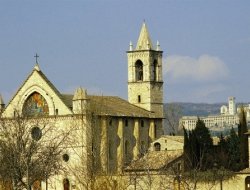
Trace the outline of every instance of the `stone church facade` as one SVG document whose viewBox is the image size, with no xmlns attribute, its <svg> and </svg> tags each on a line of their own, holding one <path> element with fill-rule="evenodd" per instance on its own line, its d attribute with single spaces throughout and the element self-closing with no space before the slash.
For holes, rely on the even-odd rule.
<svg viewBox="0 0 250 190">
<path fill-rule="evenodd" d="M 89 189 L 93 176 L 114 174 L 121 173 L 125 167 L 129 165 L 131 161 L 138 159 L 149 147 L 151 142 L 160 137 L 163 133 L 163 90 L 162 67 L 162 53 L 158 41 L 155 47 L 153 46 L 145 23 L 143 23 L 136 48 L 130 43 L 129 51 L 127 51 L 128 61 L 128 101 L 115 96 L 97 96 L 89 95 L 86 89 L 79 88 L 72 94 L 64 94 L 58 91 L 42 71 L 37 63 L 33 70 L 17 91 L 9 103 L 5 106 L 1 96 L 0 99 L 1 118 L 13 118 L 18 114 L 27 115 L 38 120 L 48 120 L 54 127 L 59 128 L 72 130 L 71 135 L 72 139 L 75 139 L 74 144 L 66 145 L 63 147 L 62 163 L 68 170 L 55 176 L 48 181 L 49 189 Z M 45 189 L 45 182 L 41 182 L 41 189 Z"/>
</svg>

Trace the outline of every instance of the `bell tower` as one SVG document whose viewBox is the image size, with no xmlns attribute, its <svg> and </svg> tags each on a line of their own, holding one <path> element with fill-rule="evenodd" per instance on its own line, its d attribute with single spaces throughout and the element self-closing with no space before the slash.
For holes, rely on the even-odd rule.
<svg viewBox="0 0 250 190">
<path fill-rule="evenodd" d="M 142 26 L 137 45 L 135 49 L 134 49 L 131 41 L 130 44 L 129 51 L 127 51 L 128 63 L 128 100 L 130 103 L 145 109 L 156 113 L 158 117 L 163 117 L 163 90 L 162 67 L 162 57 L 163 51 L 160 50 L 160 46 L 158 40 L 155 48 L 153 45 L 147 28 L 145 21 Z"/>
</svg>

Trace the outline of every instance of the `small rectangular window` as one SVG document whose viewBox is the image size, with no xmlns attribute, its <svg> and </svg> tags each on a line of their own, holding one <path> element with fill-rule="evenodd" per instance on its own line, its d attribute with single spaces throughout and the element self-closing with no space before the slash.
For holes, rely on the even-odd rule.
<svg viewBox="0 0 250 190">
<path fill-rule="evenodd" d="M 141 101 L 141 97 L 142 96 L 138 95 L 138 103 L 142 102 Z"/>
<path fill-rule="evenodd" d="M 141 127 L 144 127 L 144 122 L 145 121 L 141 120 Z"/>
<path fill-rule="evenodd" d="M 112 119 L 110 119 L 109 122 L 109 126 L 112 126 Z"/>
<path fill-rule="evenodd" d="M 125 127 L 129 126 L 128 125 L 128 121 L 129 120 L 125 119 Z"/>
</svg>

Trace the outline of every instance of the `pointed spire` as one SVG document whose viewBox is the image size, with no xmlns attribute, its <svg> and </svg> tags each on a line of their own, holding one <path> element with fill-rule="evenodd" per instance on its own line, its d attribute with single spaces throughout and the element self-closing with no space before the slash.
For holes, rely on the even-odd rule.
<svg viewBox="0 0 250 190">
<path fill-rule="evenodd" d="M 137 43 L 136 50 L 144 50 L 153 49 L 153 47 L 150 37 L 145 21 L 144 22 L 142 26 L 138 41 Z"/>
<path fill-rule="evenodd" d="M 87 90 L 80 87 L 75 91 L 75 93 L 73 99 L 74 100 L 86 100 L 87 98 Z"/>
</svg>

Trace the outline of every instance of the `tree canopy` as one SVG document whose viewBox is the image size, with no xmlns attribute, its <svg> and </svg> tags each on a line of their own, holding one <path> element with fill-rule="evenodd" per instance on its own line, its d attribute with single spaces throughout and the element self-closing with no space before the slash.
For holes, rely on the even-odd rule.
<svg viewBox="0 0 250 190">
<path fill-rule="evenodd" d="M 49 123 L 41 120 L 29 120 L 20 116 L 17 116 L 12 119 L 0 119 L 0 175 L 1 179 L 11 184 L 13 190 L 22 189 L 30 189 L 35 182 L 45 180 L 54 175 L 59 173 L 63 169 L 61 161 L 62 159 L 62 150 L 61 146 L 65 143 L 68 134 L 57 129 L 54 127 L 53 123 Z"/>
</svg>

